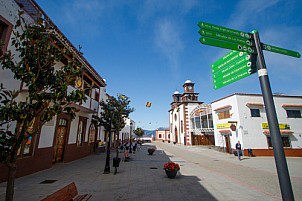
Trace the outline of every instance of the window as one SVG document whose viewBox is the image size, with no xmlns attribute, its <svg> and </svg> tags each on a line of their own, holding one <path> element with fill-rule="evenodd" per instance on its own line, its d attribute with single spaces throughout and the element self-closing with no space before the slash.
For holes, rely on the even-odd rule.
<svg viewBox="0 0 302 201">
<path fill-rule="evenodd" d="M 177 115 L 175 113 L 174 118 L 176 122 L 177 120 Z"/>
<path fill-rule="evenodd" d="M 218 119 L 220 120 L 221 119 L 225 119 L 230 118 L 230 110 L 226 110 L 228 111 L 220 112 L 218 114 Z"/>
<path fill-rule="evenodd" d="M 289 136 L 281 136 L 282 140 L 283 147 L 286 148 L 290 148 L 291 147 L 290 143 Z M 269 148 L 272 148 L 271 137 L 267 136 L 267 141 Z"/>
<path fill-rule="evenodd" d="M 0 38 L 1 42 L 0 43 L 4 43 L 4 45 L 0 50 L 0 55 L 2 55 L 6 50 L 7 46 L 9 42 L 10 37 L 13 27 L 14 26 L 10 23 L 0 15 Z"/>
<path fill-rule="evenodd" d="M 181 133 L 183 133 L 183 121 L 181 121 Z"/>
<path fill-rule="evenodd" d="M 22 142 L 22 143 L 17 153 L 18 158 L 19 157 L 28 156 L 32 155 L 32 153 L 34 148 L 35 136 L 37 135 L 35 135 L 28 137 L 27 141 Z M 34 130 L 38 125 L 38 122 L 36 117 L 30 124 L 27 131 L 28 133 L 32 134 Z"/>
<path fill-rule="evenodd" d="M 163 135 L 159 134 L 159 138 L 162 138 L 162 136 Z"/>
<path fill-rule="evenodd" d="M 86 125 L 86 119 L 80 117 L 78 127 L 77 137 L 77 141 L 76 142 L 77 146 L 83 146 L 84 141 L 85 137 Z"/>
<path fill-rule="evenodd" d="M 94 99 L 97 101 L 99 101 L 99 93 L 95 91 L 95 95 Z"/>
<path fill-rule="evenodd" d="M 301 111 L 299 110 L 286 110 L 287 116 L 289 118 L 301 118 Z"/>
<path fill-rule="evenodd" d="M 250 109 L 251 113 L 251 117 L 260 117 L 260 109 Z"/>
</svg>

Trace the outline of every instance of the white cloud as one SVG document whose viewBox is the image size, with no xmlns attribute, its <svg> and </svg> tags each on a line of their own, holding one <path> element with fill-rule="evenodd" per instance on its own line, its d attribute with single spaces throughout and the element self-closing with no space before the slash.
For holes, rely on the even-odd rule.
<svg viewBox="0 0 302 201">
<path fill-rule="evenodd" d="M 239 2 L 239 3 L 236 7 L 227 24 L 230 27 L 235 28 L 242 27 L 243 25 L 250 24 L 254 24 L 250 22 L 257 20 L 258 15 L 260 13 L 265 12 L 265 10 L 277 4 L 280 0 L 252 0 L 254 1 L 248 0 L 243 0 Z"/>
<path fill-rule="evenodd" d="M 177 75 L 177 73 L 179 65 L 179 57 L 184 48 L 183 41 L 182 43 L 181 36 L 181 30 L 177 27 L 179 27 L 176 21 L 165 18 L 166 19 L 159 19 L 155 25 L 154 34 L 154 39 L 155 47 L 158 48 L 161 53 L 168 59 L 168 63 L 172 71 L 172 73 Z"/>
</svg>

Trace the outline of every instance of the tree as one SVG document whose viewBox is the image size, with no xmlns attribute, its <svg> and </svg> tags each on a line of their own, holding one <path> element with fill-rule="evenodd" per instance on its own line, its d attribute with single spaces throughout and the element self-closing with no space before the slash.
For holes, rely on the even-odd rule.
<svg viewBox="0 0 302 201">
<path fill-rule="evenodd" d="M 139 127 L 139 129 L 138 127 L 135 131 L 134 129 L 135 136 L 136 134 L 140 139 L 145 133 L 143 129 Z"/>
<path fill-rule="evenodd" d="M 22 12 L 20 10 L 18 19 L 14 28 L 12 40 L 12 47 L 15 47 L 16 55 L 12 55 L 10 50 L 4 53 L 0 58 L 0 63 L 3 70 L 9 70 L 13 72 L 15 80 L 21 81 L 28 89 L 27 95 L 22 94 L 16 90 L 6 90 L 1 82 L 0 91 L 0 162 L 8 167 L 9 172 L 6 193 L 6 201 L 12 201 L 13 199 L 17 154 L 21 144 L 38 133 L 43 125 L 50 120 L 56 115 L 65 112 L 73 118 L 75 117 L 76 108 L 70 106 L 71 103 L 80 103 L 86 99 L 84 92 L 75 83 L 82 75 L 82 69 L 76 59 L 76 56 L 71 54 L 67 49 L 60 49 L 57 41 L 55 37 L 49 30 L 48 24 L 41 18 L 37 20 L 34 24 L 28 25 L 22 17 Z M 64 59 L 66 62 L 59 68 L 55 65 Z M 71 92 L 67 92 L 67 87 L 71 85 L 75 87 Z M 64 56 L 71 55 L 67 61 Z M 18 30 L 23 30 L 20 34 Z M 11 128 L 15 125 L 15 130 Z"/>
<path fill-rule="evenodd" d="M 104 126 L 105 129 L 110 132 L 112 127 L 114 128 L 116 137 L 116 142 L 118 142 L 119 141 L 118 136 L 119 136 L 119 132 L 124 128 L 126 124 L 125 120 L 134 109 L 129 106 L 130 102 L 129 98 L 125 96 L 124 97 L 118 96 L 118 98 L 113 97 L 109 97 L 106 102 L 101 100 L 100 104 L 101 108 L 100 116 L 96 115 L 93 115 L 93 122 L 98 126 Z M 106 165 L 105 170 L 107 166 L 107 170 L 108 169 L 108 165 L 110 158 L 110 140 L 111 133 L 109 133 L 109 142 L 107 142 L 107 152 Z M 116 152 L 116 157 L 118 157 L 118 146 L 116 146 L 117 151 Z M 110 109 L 114 107 L 114 110 Z"/>
</svg>

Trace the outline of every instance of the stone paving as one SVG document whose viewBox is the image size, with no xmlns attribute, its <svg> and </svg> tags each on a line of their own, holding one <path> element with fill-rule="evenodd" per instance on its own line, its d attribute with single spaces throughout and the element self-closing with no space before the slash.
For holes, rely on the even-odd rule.
<svg viewBox="0 0 302 201">
<path fill-rule="evenodd" d="M 240 161 L 235 157 L 231 155 L 215 151 L 206 147 L 177 145 L 159 142 L 154 142 L 150 143 L 145 143 L 139 151 L 132 155 L 132 160 L 128 162 L 121 161 L 118 173 L 114 176 L 114 169 L 111 165 L 111 174 L 103 174 L 106 154 L 105 153 L 95 154 L 79 160 L 63 164 L 56 164 L 53 168 L 20 178 L 16 179 L 14 201 L 29 201 L 40 200 L 50 194 L 74 181 L 80 194 L 88 193 L 93 195 L 91 199 L 96 201 L 103 200 L 107 201 L 138 200 L 152 201 L 163 200 L 253 200 L 280 200 L 280 195 L 276 179 L 273 157 L 261 157 L 251 158 L 245 157 L 245 160 Z M 290 158 L 288 162 L 292 176 L 294 180 L 293 185 L 296 200 L 302 200 L 301 192 L 302 188 L 301 158 Z M 164 164 L 168 161 L 173 161 L 180 164 L 181 169 L 175 179 L 168 179 L 163 169 Z M 0 200 L 4 200 L 6 183 L 0 183 Z M 154 146 L 157 149 L 153 155 L 148 155 L 147 149 Z M 46 184 L 40 184 L 46 180 L 56 180 L 55 182 Z M 255 175 L 265 181 L 261 183 Z M 115 156 L 115 152 L 111 152 L 111 158 Z"/>
</svg>

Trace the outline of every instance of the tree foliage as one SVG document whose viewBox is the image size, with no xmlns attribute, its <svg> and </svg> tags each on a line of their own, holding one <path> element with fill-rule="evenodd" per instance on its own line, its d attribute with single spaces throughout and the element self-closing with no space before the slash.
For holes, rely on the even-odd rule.
<svg viewBox="0 0 302 201">
<path fill-rule="evenodd" d="M 135 135 L 139 136 L 137 137 L 142 137 L 145 133 L 143 129 L 139 127 L 140 128 L 138 128 L 135 130 L 134 131 Z"/>
<path fill-rule="evenodd" d="M 84 92 L 75 84 L 76 80 L 82 77 L 82 69 L 75 56 L 68 49 L 60 48 L 58 42 L 43 19 L 38 19 L 35 23 L 28 25 L 22 17 L 20 11 L 18 20 L 14 27 L 13 36 L 11 40 L 11 47 L 15 49 L 15 55 L 9 50 L 0 57 L 0 63 L 3 70 L 9 70 L 14 74 L 13 78 L 22 82 L 26 91 L 8 90 L 1 82 L 0 94 L 0 162 L 10 167 L 15 166 L 18 150 L 21 144 L 30 137 L 36 134 L 46 122 L 51 120 L 54 116 L 64 112 L 74 118 L 76 109 L 69 104 L 74 103 L 80 103 L 86 99 Z M 73 90 L 66 90 L 71 85 L 77 88 Z M 32 129 L 33 123 L 37 120 L 38 124 Z M 12 125 L 17 125 L 13 131 Z M 64 64 L 58 62 L 65 60 Z M 66 55 L 69 55 L 68 60 L 66 60 Z"/>
<path fill-rule="evenodd" d="M 107 102 L 103 101 L 100 102 L 101 110 L 100 116 L 96 115 L 93 115 L 93 121 L 99 126 L 104 126 L 105 129 L 108 130 L 112 127 L 109 126 L 111 126 L 115 129 L 117 133 L 122 130 L 125 126 L 126 124 L 125 120 L 134 109 L 129 106 L 130 102 L 131 102 L 128 97 L 124 97 L 118 96 L 117 98 L 113 97 L 109 97 L 106 101 Z M 110 125 L 110 120 L 112 117 L 112 125 Z M 111 107 L 114 107 L 114 110 L 110 110 Z"/>
</svg>

